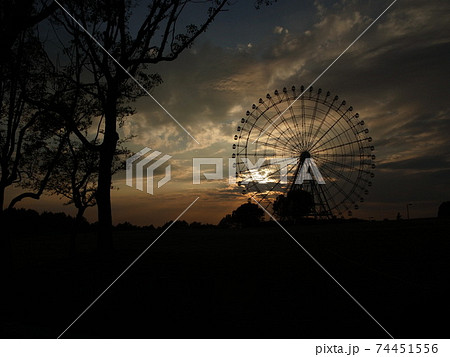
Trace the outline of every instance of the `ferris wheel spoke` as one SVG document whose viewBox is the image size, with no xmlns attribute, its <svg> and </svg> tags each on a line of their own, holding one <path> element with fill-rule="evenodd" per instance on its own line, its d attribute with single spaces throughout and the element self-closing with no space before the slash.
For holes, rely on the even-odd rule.
<svg viewBox="0 0 450 357">
<path fill-rule="evenodd" d="M 363 190 L 364 188 L 357 183 L 359 182 L 356 182 L 350 179 L 346 176 L 342 174 L 338 171 L 330 167 L 325 163 L 322 163 L 321 169 L 323 170 L 324 169 L 328 171 L 342 179 L 354 187 L 357 187 Z M 330 181 L 333 182 L 335 181 Z"/>
<path fill-rule="evenodd" d="M 263 198 L 264 199 L 271 193 L 275 190 L 276 187 L 279 187 L 281 190 L 281 185 L 282 178 L 280 177 L 275 183 L 268 191 Z M 290 169 L 287 170 L 287 172 L 286 176 L 290 176 L 289 175 L 293 170 L 296 166 L 297 165 L 293 165 Z M 278 173 L 280 172 L 280 168 L 277 172 Z"/>
<path fill-rule="evenodd" d="M 353 153 L 351 154 L 332 154 L 314 155 L 313 157 L 318 160 L 321 159 L 325 159 L 331 161 L 335 161 L 339 159 L 343 159 L 344 162 L 346 158 L 347 159 L 353 162 L 353 160 L 361 160 L 361 156 L 360 153 Z"/>
<path fill-rule="evenodd" d="M 339 97 L 335 96 L 332 102 L 328 104 L 327 109 L 327 110 L 320 123 L 320 124 L 316 130 L 313 137 L 311 141 L 308 145 L 308 147 L 310 147 L 322 128 L 327 119 L 330 112 L 333 107 L 336 100 L 338 100 L 338 98 Z M 324 102 L 325 103 L 328 96 L 329 92 L 328 92 Z"/>
<path fill-rule="evenodd" d="M 282 146 L 286 146 L 291 145 L 288 141 L 281 140 L 281 139 L 270 132 L 266 131 L 265 133 L 263 130 L 264 129 L 255 124 L 254 127 L 255 128 L 260 132 L 264 132 L 264 134 L 266 137 L 274 140 L 281 144 Z M 256 143 L 261 144 L 262 142 L 260 137 L 259 136 L 256 142 Z"/>
<path fill-rule="evenodd" d="M 277 105 L 273 100 L 271 96 L 268 94 L 268 98 L 271 104 L 270 107 L 266 102 L 261 99 L 259 103 L 266 109 L 261 110 L 259 106 L 255 106 L 255 111 L 259 112 L 259 116 L 256 117 L 252 112 L 250 115 L 254 120 L 255 118 L 255 123 L 262 117 L 267 121 L 267 125 L 261 128 L 261 133 L 266 133 L 268 132 L 267 128 L 272 127 L 276 129 L 280 134 L 280 135 L 284 137 L 286 133 L 286 130 L 281 130 L 280 128 L 284 123 L 287 128 L 291 133 L 291 139 L 295 138 L 295 134 L 292 130 L 289 124 L 289 121 L 284 118 L 283 113 L 279 109 Z M 275 109 L 277 116 L 275 120 L 274 120 L 266 114 L 271 109 Z M 281 122 L 277 122 L 280 117 L 282 118 Z"/>
<path fill-rule="evenodd" d="M 282 178 L 280 178 L 273 186 L 263 197 L 262 199 L 264 199 L 272 192 L 273 192 L 276 186 L 280 185 L 280 189 L 281 187 L 280 183 L 281 183 Z M 297 165 L 293 165 L 289 170 L 288 168 L 287 175 L 289 175 L 296 166 Z"/>
<path fill-rule="evenodd" d="M 305 125 L 305 112 L 304 99 L 304 95 L 302 95 L 301 98 L 301 129 L 302 145 L 305 146 L 305 130 L 306 132 Z M 302 91 L 303 93 L 303 88 Z"/>
<path fill-rule="evenodd" d="M 277 119 L 280 118 L 281 118 L 281 122 L 278 123 L 284 123 L 288 128 L 292 137 L 297 137 L 296 133 L 293 131 L 289 123 L 289 119 L 288 121 L 284 116 L 283 112 L 279 109 L 277 103 L 276 104 L 271 96 L 269 99 L 269 100 L 272 105 L 271 108 L 274 108 L 277 114 Z M 277 94 L 278 98 L 280 98 L 279 94 L 278 96 Z M 299 144 L 301 143 L 299 142 L 298 142 Z"/>
<path fill-rule="evenodd" d="M 351 185 L 352 188 L 351 191 L 352 192 L 357 188 L 361 190 L 364 190 L 364 186 L 361 185 L 360 182 L 362 179 L 362 175 L 367 174 L 371 174 L 369 173 L 371 172 L 358 169 L 357 172 L 357 177 L 353 180 L 349 179 L 348 176 L 343 175 L 342 172 L 341 172 L 326 164 L 322 163 L 322 168 L 324 167 L 325 169 L 333 173 L 335 177 L 338 177 L 342 179 Z"/>
<path fill-rule="evenodd" d="M 344 206 L 344 210 L 348 210 L 349 207 L 347 206 L 346 202 L 350 201 L 353 205 L 353 201 L 352 197 L 345 192 L 334 182 L 332 182 L 332 184 L 336 189 L 338 192 L 342 197 L 341 199 L 340 197 L 339 203 L 336 203 L 333 199 L 335 207 L 339 207 Z M 341 214 L 343 213 L 341 212 L 340 212 Z"/>
<path fill-rule="evenodd" d="M 326 185 L 323 185 L 322 187 L 323 191 L 326 191 L 327 195 L 326 193 L 325 197 L 324 197 L 327 202 L 330 201 L 331 201 L 333 207 L 330 207 L 331 212 L 333 209 L 338 207 L 338 205 L 334 199 L 335 195 L 332 195 L 330 191 Z"/>
<path fill-rule="evenodd" d="M 302 144 L 301 133 L 300 129 L 299 128 L 297 117 L 293 108 L 293 103 L 290 97 L 286 94 L 286 100 L 289 108 L 289 112 L 291 116 L 293 123 L 294 123 L 295 131 L 298 143 L 301 145 Z"/>
<path fill-rule="evenodd" d="M 333 140 L 332 141 L 328 146 L 336 146 L 344 144 L 350 140 L 352 139 L 349 137 L 342 137 L 338 136 L 339 131 L 340 127 L 335 127 L 337 128 L 333 128 L 332 132 L 330 133 L 330 137 L 331 135 L 333 136 Z M 317 153 L 319 152 L 318 148 L 314 148 L 309 151 L 312 156 L 313 153 Z"/>
<path fill-rule="evenodd" d="M 269 178 L 274 176 L 280 173 L 282 169 L 282 167 L 283 166 L 272 163 L 269 162 L 269 163 L 261 165 L 259 168 L 259 169 L 272 166 L 279 166 L 279 169 L 276 170 L 271 172 L 270 175 L 265 178 Z M 251 176 L 250 169 L 247 168 L 247 170 L 242 170 L 239 172 L 244 173 L 248 172 Z M 291 169 L 289 169 L 287 170 L 287 174 L 298 164 L 296 163 L 297 164 L 292 165 Z M 281 181 L 281 178 L 280 179 Z"/>
<path fill-rule="evenodd" d="M 335 188 L 344 198 L 339 204 L 339 205 L 345 203 L 345 199 L 353 204 L 354 204 L 354 201 L 350 194 L 345 191 L 333 180 L 328 175 L 329 180 L 328 180 Z M 347 207 L 346 208 L 347 210 Z"/>
<path fill-rule="evenodd" d="M 275 153 L 260 153 L 254 152 L 256 153 L 250 153 L 246 156 L 248 156 L 263 158 L 277 158 L 280 156 Z"/>
<path fill-rule="evenodd" d="M 342 136 L 343 135 L 347 135 L 349 131 L 353 131 L 355 133 L 354 131 L 356 127 L 357 126 L 352 124 L 350 127 L 345 130 L 340 132 L 338 135 L 334 136 L 321 144 L 322 145 L 316 146 L 315 145 L 315 149 L 318 149 L 322 147 L 332 141 Z M 364 132 L 368 129 L 364 129 L 360 132 L 356 132 L 359 134 Z M 354 114 L 350 119 L 349 117 L 350 122 L 355 116 Z"/>
<path fill-rule="evenodd" d="M 370 175 L 370 171 L 362 169 L 359 167 L 351 166 L 340 162 L 332 161 L 328 161 L 328 162 L 321 160 L 317 160 L 319 163 L 329 165 L 331 169 L 331 167 L 335 167 L 343 169 L 354 170 L 352 171 L 358 172 L 358 177 L 360 178 L 362 174 L 369 175 Z M 335 170 L 336 174 L 340 173 L 342 171 L 340 171 Z M 342 177 L 348 177 L 343 175 L 342 175 Z"/>
<path fill-rule="evenodd" d="M 331 167 L 338 169 L 342 169 L 357 170 L 359 171 L 361 169 L 356 169 L 355 166 L 351 166 L 346 164 L 334 161 L 322 159 L 317 159 L 317 162 L 322 164 L 326 164 L 330 166 Z"/>
<path fill-rule="evenodd" d="M 352 170 L 356 170 L 366 174 L 370 174 L 370 171 L 366 170 L 363 170 L 354 166 L 351 166 L 344 163 L 326 159 L 327 158 L 321 157 L 323 158 L 317 158 L 317 161 L 330 164 L 330 165 L 337 166 L 341 168 L 344 168 Z"/>
<path fill-rule="evenodd" d="M 255 110 L 259 111 L 260 114 L 259 118 L 255 117 L 252 113 L 251 116 L 256 120 L 257 120 L 262 117 L 268 122 L 267 128 L 272 127 L 276 129 L 280 134 L 280 136 L 284 137 L 286 132 L 281 130 L 280 127 L 282 123 L 285 123 L 284 118 L 283 118 L 281 122 L 277 122 L 271 119 L 266 113 L 267 110 L 271 108 L 264 102 L 260 104 L 262 104 L 266 107 L 266 111 L 261 111 L 258 107 Z M 269 133 L 269 131 L 264 129 L 264 127 L 260 129 L 262 133 L 267 134 Z M 278 108 L 276 108 L 276 111 L 279 112 Z M 259 135 L 258 138 L 259 140 Z"/>
<path fill-rule="evenodd" d="M 275 152 L 270 152 L 268 153 L 264 151 L 264 153 L 252 152 L 248 152 L 248 145 L 240 145 L 238 142 L 235 147 L 236 152 L 236 156 L 244 156 L 265 157 L 277 157 L 281 156 L 279 155 L 274 151 Z M 270 146 L 272 148 L 276 148 L 280 150 L 285 151 L 285 150 L 275 145 L 270 145 L 270 144 L 266 146 Z M 264 143 L 260 143 L 261 146 Z M 290 153 L 290 150 L 286 152 Z"/>
<path fill-rule="evenodd" d="M 259 142 L 258 144 L 262 146 L 266 146 L 269 147 L 285 152 L 292 154 L 293 153 L 292 150 L 286 149 L 284 148 L 271 143 L 265 142 Z"/>
<path fill-rule="evenodd" d="M 367 138 L 363 138 L 365 139 L 360 139 L 353 141 L 341 144 L 331 147 L 326 148 L 321 150 L 316 151 L 312 151 L 310 152 L 316 154 L 318 153 L 327 151 L 343 147 L 350 145 L 356 144 L 357 143 L 361 143 L 367 140 Z"/>
<path fill-rule="evenodd" d="M 258 185 L 258 182 L 252 181 L 248 183 L 246 187 L 247 187 L 247 191 L 253 188 L 255 188 L 259 194 L 261 192 Z"/>
<path fill-rule="evenodd" d="M 339 162 L 331 160 L 330 160 L 325 157 L 323 159 L 328 161 L 330 162 L 334 162 L 336 166 L 338 166 L 352 170 L 357 170 L 362 173 L 366 174 L 370 174 L 371 173 L 370 168 L 372 166 L 372 162 L 370 161 L 362 160 L 360 156 L 358 155 L 354 155 L 356 156 L 351 157 L 353 166 L 351 166 L 343 162 Z M 352 159 L 359 158 L 359 161 L 354 160 Z M 359 166 L 359 168 L 356 167 Z"/>
<path fill-rule="evenodd" d="M 277 143 L 267 142 L 269 141 L 262 142 L 258 142 L 258 140 L 255 144 L 255 151 L 257 147 L 258 146 L 263 146 L 272 148 L 275 150 L 292 153 L 292 148 L 291 144 L 282 141 L 274 137 L 275 138 L 270 138 Z"/>
<path fill-rule="evenodd" d="M 308 146 L 309 147 L 315 120 L 317 115 L 317 110 L 319 102 L 321 91 L 321 89 L 319 89 L 316 96 L 315 101 L 313 112 L 312 116 L 311 117 L 309 129 L 306 141 Z M 311 97 L 311 91 L 310 93 L 310 99 Z"/>
<path fill-rule="evenodd" d="M 361 156 L 361 154 L 359 153 L 355 153 L 353 154 L 326 154 L 325 153 L 326 157 L 345 158 L 348 157 L 356 158 L 360 158 Z M 372 155 L 368 154 L 366 155 L 362 155 L 365 156 L 368 158 L 371 158 Z"/>
<path fill-rule="evenodd" d="M 268 167 L 273 166 L 276 164 L 270 162 L 270 161 L 267 163 L 265 163 L 259 166 L 258 165 L 258 170 Z M 251 175 L 250 171 L 255 169 L 248 169 L 247 167 L 247 170 L 243 170 L 240 172 L 244 173 L 245 172 L 249 172 Z"/>
<path fill-rule="evenodd" d="M 311 152 L 321 140 L 334 128 L 347 113 L 349 111 L 349 107 L 345 112 L 343 112 L 340 116 L 321 136 L 318 140 L 317 139 L 311 148 L 310 147 Z"/>
</svg>

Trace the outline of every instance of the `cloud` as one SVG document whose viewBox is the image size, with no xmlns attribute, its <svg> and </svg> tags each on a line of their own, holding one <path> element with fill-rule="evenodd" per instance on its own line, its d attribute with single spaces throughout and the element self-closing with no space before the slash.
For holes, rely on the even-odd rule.
<svg viewBox="0 0 450 357">
<path fill-rule="evenodd" d="M 275 26 L 273 32 L 275 34 L 282 35 L 280 34 L 285 34 L 289 33 L 288 29 L 284 28 L 281 26 Z"/>
<path fill-rule="evenodd" d="M 161 101 L 200 142 L 199 147 L 167 118 L 161 119 L 161 114 L 148 106 L 139 107 L 139 120 L 131 120 L 129 132 L 138 131 L 140 136 L 136 142 L 153 142 L 156 147 L 170 148 L 176 153 L 207 153 L 211 156 L 219 152 L 228 153 L 234 126 L 247 108 L 267 91 L 295 84 L 308 84 L 330 64 L 373 20 L 382 9 L 365 12 L 368 8 L 359 2 L 341 2 L 330 9 L 316 1 L 317 22 L 306 31 L 296 32 L 279 25 L 274 27 L 273 37 L 267 39 L 266 45 L 239 45 L 235 48 L 223 48 L 206 42 L 183 56 L 174 67 L 170 64 L 159 66 L 166 84 L 154 90 Z M 434 169 L 444 168 L 448 150 L 438 150 L 445 145 L 450 124 L 443 71 L 447 72 L 449 44 L 448 26 L 444 17 L 439 15 L 448 5 L 444 2 L 430 2 L 412 1 L 393 8 L 345 55 L 325 74 L 318 84 L 346 97 L 365 119 L 375 140 L 380 168 L 402 170 L 409 168 L 408 163 L 416 166 L 415 170 L 428 169 L 434 156 Z"/>
<path fill-rule="evenodd" d="M 122 130 L 125 135 L 137 135 L 129 143 L 130 147 L 137 150 L 146 146 L 174 156 L 178 160 L 186 160 L 193 157 L 230 157 L 232 140 L 240 119 L 250 107 L 268 92 L 293 85 L 309 84 L 389 5 L 390 1 L 372 2 L 342 0 L 335 2 L 315 1 L 314 13 L 308 14 L 312 22 L 306 29 L 288 22 L 289 17 L 296 18 L 302 15 L 303 7 L 298 3 L 288 15 L 274 16 L 273 23 L 267 24 L 270 33 L 263 40 L 247 42 L 236 39 L 234 46 L 223 46 L 219 43 L 197 41 L 196 45 L 174 62 L 159 64 L 151 69 L 162 76 L 165 83 L 154 89 L 153 95 L 199 142 L 199 146 L 148 97 L 143 97 L 136 103 L 137 113 L 128 120 Z M 430 199 L 438 203 L 445 195 L 450 196 L 449 188 L 442 183 L 449 171 L 448 134 L 450 130 L 450 112 L 448 102 L 448 84 L 450 56 L 450 34 L 447 14 L 450 10 L 450 2 L 413 0 L 406 2 L 398 2 L 344 55 L 332 66 L 314 86 L 338 95 L 354 107 L 365 121 L 374 140 L 378 164 L 373 192 L 368 199 L 380 205 L 406 201 L 414 195 L 423 202 L 428 202 L 423 214 L 431 211 Z M 229 208 L 231 204 L 223 202 L 228 198 L 236 205 L 239 199 L 235 192 L 216 183 L 209 185 L 202 213 L 206 214 L 211 206 L 217 219 L 219 208 Z M 185 184 L 189 179 L 188 160 L 173 167 Z M 176 199 L 176 188 L 169 188 L 170 212 L 174 214 L 177 201 L 180 206 L 185 201 Z M 364 203 L 362 215 L 375 214 L 381 219 L 383 214 L 374 210 L 373 205 Z M 420 191 L 423 183 L 427 183 L 427 189 Z M 439 185 L 433 185 L 433 179 L 438 179 Z"/>
</svg>

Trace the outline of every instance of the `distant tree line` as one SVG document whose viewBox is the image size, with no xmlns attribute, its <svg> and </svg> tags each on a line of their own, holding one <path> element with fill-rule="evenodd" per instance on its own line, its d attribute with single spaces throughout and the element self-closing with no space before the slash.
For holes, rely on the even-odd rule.
<svg viewBox="0 0 450 357">
<path fill-rule="evenodd" d="M 230 214 L 226 215 L 219 223 L 219 227 L 227 228 L 231 228 L 254 227 L 259 225 L 262 223 L 264 216 L 264 212 L 258 205 L 251 202 L 251 199 L 248 199 L 248 202 L 240 206 Z"/>
<path fill-rule="evenodd" d="M 77 217 L 73 217 L 62 212 L 45 212 L 40 213 L 31 209 L 16 209 L 14 208 L 3 212 L 4 218 L 2 229 L 8 230 L 14 234 L 29 233 L 37 234 L 46 233 L 66 233 L 71 232 L 72 228 L 76 226 L 79 233 L 96 232 L 98 222 L 90 223 L 83 217 L 80 223 Z M 113 230 L 118 231 L 162 231 L 171 226 L 171 229 L 201 229 L 224 228 L 241 228 L 273 225 L 272 221 L 264 221 L 264 211 L 256 204 L 248 202 L 239 207 L 230 214 L 227 214 L 217 225 L 211 224 L 207 224 L 195 221 L 190 223 L 184 220 L 180 220 L 175 222 L 169 221 L 160 226 L 156 227 L 152 224 L 142 226 L 136 225 L 126 221 L 113 226 Z M 439 207 L 438 212 L 438 218 L 450 218 L 450 201 L 442 203 Z M 362 221 L 353 217 L 350 221 Z M 304 220 L 304 224 L 312 220 Z"/>
<path fill-rule="evenodd" d="M 45 211 L 41 213 L 31 209 L 26 209 L 22 208 L 18 209 L 13 208 L 4 212 L 3 230 L 8 230 L 15 235 L 25 233 L 39 234 L 50 233 L 72 233 L 72 228 L 77 226 L 77 232 L 81 233 L 96 232 L 98 224 L 98 222 L 90 223 L 83 217 L 80 222 L 77 222 L 77 217 L 73 217 L 62 212 L 49 212 Z M 136 225 L 126 221 L 113 226 L 113 230 L 118 231 L 146 231 L 165 230 L 170 224 L 172 229 L 197 229 L 212 228 L 216 227 L 215 225 L 196 222 L 189 223 L 183 220 L 174 222 L 169 221 L 160 226 L 156 227 L 152 224 L 142 226 Z"/>
</svg>

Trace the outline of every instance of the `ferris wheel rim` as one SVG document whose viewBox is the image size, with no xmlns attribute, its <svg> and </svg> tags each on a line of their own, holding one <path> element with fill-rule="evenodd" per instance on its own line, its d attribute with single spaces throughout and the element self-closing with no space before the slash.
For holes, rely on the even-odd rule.
<svg viewBox="0 0 450 357">
<path fill-rule="evenodd" d="M 258 105 L 254 104 L 251 111 L 246 111 L 246 118 L 241 119 L 242 126 L 237 126 L 238 134 L 234 138 L 237 143 L 233 145 L 234 152 L 233 157 L 237 159 L 236 166 L 236 175 L 237 179 L 251 171 L 238 161 L 243 158 L 257 158 L 298 156 L 302 152 L 307 151 L 322 168 L 330 185 L 323 190 L 327 192 L 327 199 L 332 202 L 332 209 L 338 213 L 358 208 L 356 201 L 363 202 L 368 191 L 366 186 L 371 186 L 370 178 L 373 178 L 374 160 L 372 140 L 363 120 L 359 120 L 359 114 L 353 112 L 353 107 L 347 106 L 345 100 L 338 104 L 339 96 L 332 97 L 329 91 L 323 97 L 321 88 L 313 94 L 312 86 L 307 96 L 303 91 L 301 97 L 297 96 L 293 87 L 293 95 L 288 95 L 285 87 L 282 96 L 276 89 L 274 93 L 275 99 L 268 93 L 265 100 L 259 98 Z M 255 189 L 254 196 L 263 200 L 277 188 L 281 187 L 280 182 L 273 181 L 271 189 L 264 191 L 254 182 L 247 184 L 247 188 Z M 255 137 L 254 147 L 250 148 L 251 137 Z M 282 105 L 288 107 L 283 111 L 278 107 Z M 319 116 L 320 124 L 314 124 Z M 266 164 L 263 168 L 270 168 L 270 164 Z M 339 179 L 344 188 L 338 185 Z"/>
</svg>

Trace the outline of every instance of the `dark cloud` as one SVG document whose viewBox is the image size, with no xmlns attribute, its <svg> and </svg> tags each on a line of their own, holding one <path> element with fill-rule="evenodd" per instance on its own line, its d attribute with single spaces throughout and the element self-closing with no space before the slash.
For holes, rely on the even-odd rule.
<svg viewBox="0 0 450 357">
<path fill-rule="evenodd" d="M 175 165 L 173 174 L 186 184 L 189 180 L 190 157 L 229 157 L 235 128 L 247 109 L 261 97 L 277 88 L 310 84 L 392 1 L 349 1 L 279 2 L 262 11 L 254 11 L 238 2 L 230 13 L 218 18 L 209 33 L 176 61 L 155 66 L 150 70 L 160 73 L 165 83 L 153 90 L 153 95 L 199 140 L 200 146 L 191 139 L 147 96 L 136 102 L 137 114 L 126 122 L 124 133 L 138 135 L 128 146 L 137 150 L 145 146 L 173 155 L 175 160 L 184 160 Z M 448 134 L 450 130 L 450 111 L 448 103 L 448 87 L 450 51 L 449 1 L 399 1 L 344 55 L 331 67 L 315 85 L 338 95 L 355 108 L 366 122 L 374 140 L 379 170 L 374 180 L 374 187 L 360 215 L 384 218 L 386 209 L 390 215 L 410 200 L 423 202 L 421 215 L 433 215 L 438 204 L 450 195 Z M 208 204 L 214 214 L 214 220 L 227 213 L 219 211 L 243 199 L 235 195 L 235 191 L 217 184 L 210 186 L 202 212 L 208 216 Z M 130 205 L 122 195 L 117 193 L 116 210 L 123 219 Z M 187 201 L 175 198 L 166 204 L 170 213 L 178 212 Z M 161 214 L 143 204 L 138 204 L 142 210 Z M 167 196 L 160 195 L 161 205 Z M 133 189 L 124 188 L 130 196 Z M 231 203 L 224 203 L 229 198 Z"/>
<path fill-rule="evenodd" d="M 422 187 L 404 185 L 404 179 L 414 170 L 414 177 L 419 183 L 421 175 L 432 175 L 426 170 L 434 170 L 433 175 L 438 175 L 448 169 L 447 137 L 450 127 L 447 82 L 450 58 L 450 34 L 447 18 L 441 14 L 448 12 L 450 5 L 445 1 L 408 1 L 395 4 L 320 80 L 316 86 L 333 92 L 348 100 L 367 122 L 374 140 L 381 173 L 376 180 L 389 182 L 390 195 L 375 189 L 373 199 L 402 200 Z M 292 5 L 290 14 L 284 13 L 270 21 L 266 18 L 265 26 L 272 29 L 271 34 L 253 43 L 240 43 L 238 37 L 233 46 L 200 42 L 174 64 L 165 64 L 157 68 L 166 82 L 154 91 L 157 96 L 201 142 L 200 148 L 190 140 L 166 118 L 160 117 L 156 122 L 151 119 L 155 111 L 148 102 L 139 107 L 139 112 L 149 117 L 143 121 L 141 131 L 148 125 L 148 133 L 160 130 L 173 133 L 173 137 L 165 136 L 162 141 L 167 149 L 181 153 L 213 156 L 217 154 L 227 157 L 235 125 L 244 112 L 265 93 L 284 86 L 309 84 L 357 37 L 390 2 L 343 1 L 333 4 L 316 1 L 309 18 L 314 20 L 307 25 L 291 27 L 294 14 L 303 14 L 302 4 Z M 431 184 L 428 189 L 437 200 L 441 195 Z M 224 199 L 224 194 L 216 192 L 217 198 Z M 448 187 L 438 186 L 448 193 Z M 275 4 L 272 11 L 278 11 Z"/>
<path fill-rule="evenodd" d="M 410 170 L 414 170 L 420 173 L 421 170 L 432 170 L 447 171 L 450 167 L 450 162 L 448 159 L 448 155 L 442 156 L 438 156 L 434 155 L 432 156 L 425 156 L 409 159 L 392 162 L 383 163 L 377 166 L 379 169 L 402 170 L 406 169 Z M 446 153 L 449 154 L 449 152 Z"/>
</svg>

